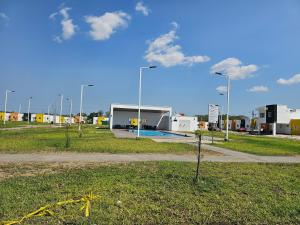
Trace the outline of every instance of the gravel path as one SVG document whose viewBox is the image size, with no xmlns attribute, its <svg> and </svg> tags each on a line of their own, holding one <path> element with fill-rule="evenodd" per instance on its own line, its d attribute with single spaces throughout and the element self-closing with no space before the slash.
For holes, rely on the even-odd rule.
<svg viewBox="0 0 300 225">
<path fill-rule="evenodd" d="M 163 154 L 147 153 L 149 154 L 141 153 L 115 154 L 103 153 L 88 153 L 66 152 L 62 152 L 58 153 L 36 153 L 14 154 L 0 154 L 0 163 L 29 163 L 34 162 L 38 163 L 65 162 L 127 162 L 150 161 L 171 161 L 192 162 L 196 162 L 197 158 L 195 154 Z M 300 156 L 259 156 L 245 153 L 237 152 L 212 146 L 207 145 L 203 145 L 203 148 L 214 151 L 224 154 L 225 155 L 204 155 L 201 159 L 202 161 L 219 162 L 254 162 L 277 163 L 300 163 Z"/>
</svg>

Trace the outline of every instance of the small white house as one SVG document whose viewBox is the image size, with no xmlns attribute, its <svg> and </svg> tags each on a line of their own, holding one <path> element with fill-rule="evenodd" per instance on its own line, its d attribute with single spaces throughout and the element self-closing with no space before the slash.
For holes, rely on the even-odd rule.
<svg viewBox="0 0 300 225">
<path fill-rule="evenodd" d="M 32 114 L 34 113 L 30 114 L 31 116 L 30 121 L 32 122 L 36 122 L 36 114 Z"/>
<path fill-rule="evenodd" d="M 275 104 L 271 105 L 268 105 L 256 108 L 256 110 L 258 113 L 257 126 L 260 131 L 267 134 L 272 133 L 273 135 L 280 134 L 291 134 L 291 128 L 290 124 L 291 120 L 300 119 L 300 109 L 292 109 L 287 107 L 289 106 L 285 105 L 280 105 Z"/>
<path fill-rule="evenodd" d="M 47 123 L 53 123 L 54 121 L 54 116 L 52 115 L 44 115 L 44 122 Z"/>
<path fill-rule="evenodd" d="M 177 115 L 178 116 L 173 116 L 169 119 L 171 119 L 171 131 L 188 131 L 193 132 L 197 130 L 198 128 L 198 118 L 196 117 L 185 116 Z"/>
<path fill-rule="evenodd" d="M 24 114 L 23 113 L 19 113 L 18 116 L 18 120 L 19 122 L 24 120 L 23 119 Z"/>
</svg>

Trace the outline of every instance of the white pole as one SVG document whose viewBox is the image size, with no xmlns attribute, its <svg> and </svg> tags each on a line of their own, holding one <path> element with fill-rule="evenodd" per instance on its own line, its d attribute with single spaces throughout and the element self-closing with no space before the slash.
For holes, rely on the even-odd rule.
<svg viewBox="0 0 300 225">
<path fill-rule="evenodd" d="M 7 105 L 8 91 L 9 90 L 6 90 L 5 99 L 5 104 L 4 109 L 5 107 L 4 112 L 3 124 L 5 125 L 6 119 L 6 115 Z"/>
<path fill-rule="evenodd" d="M 229 116 L 230 108 L 229 110 L 230 104 L 230 77 L 231 76 L 227 75 L 227 117 L 226 132 L 226 136 L 225 141 L 228 141 L 229 139 Z"/>
<path fill-rule="evenodd" d="M 30 122 L 30 109 L 31 101 L 31 97 L 29 98 L 28 107 L 28 125 Z"/>
<path fill-rule="evenodd" d="M 50 115 L 50 105 L 48 105 L 48 109 L 47 113 L 49 113 L 46 115 Z"/>
<path fill-rule="evenodd" d="M 72 106 L 73 108 L 72 103 L 72 98 L 68 98 L 70 99 L 70 106 L 69 119 L 69 123 L 72 124 Z"/>
<path fill-rule="evenodd" d="M 60 116 L 59 121 L 60 127 L 61 125 L 62 114 L 63 100 L 63 96 L 61 93 L 60 97 L 61 95 L 61 101 L 60 105 L 61 103 L 60 110 Z"/>
<path fill-rule="evenodd" d="M 140 137 L 140 113 L 141 99 L 142 79 L 142 69 L 144 68 L 140 67 L 140 71 L 139 82 L 139 97 L 138 112 L 138 128 L 137 137 Z"/>
<path fill-rule="evenodd" d="M 79 124 L 79 131 L 81 131 L 81 127 L 82 115 L 82 107 L 83 95 L 83 91 L 84 85 L 81 85 L 81 89 L 80 102 L 80 109 Z"/>
<path fill-rule="evenodd" d="M 221 115 L 221 132 L 223 129 L 223 124 L 222 126 L 223 118 L 222 120 L 223 114 L 223 106 L 221 104 L 220 108 L 221 106 L 221 113 L 220 111 Z"/>
<path fill-rule="evenodd" d="M 22 113 L 21 112 L 21 104 L 19 104 L 19 107 L 18 114 Z"/>
</svg>

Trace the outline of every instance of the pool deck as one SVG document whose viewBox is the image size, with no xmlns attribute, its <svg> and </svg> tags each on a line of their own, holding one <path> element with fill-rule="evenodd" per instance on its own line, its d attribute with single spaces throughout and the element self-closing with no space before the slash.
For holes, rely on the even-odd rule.
<svg viewBox="0 0 300 225">
<path fill-rule="evenodd" d="M 113 129 L 112 131 L 116 138 L 126 138 L 135 139 L 137 136 L 133 133 L 126 131 L 128 130 L 120 129 Z"/>
</svg>

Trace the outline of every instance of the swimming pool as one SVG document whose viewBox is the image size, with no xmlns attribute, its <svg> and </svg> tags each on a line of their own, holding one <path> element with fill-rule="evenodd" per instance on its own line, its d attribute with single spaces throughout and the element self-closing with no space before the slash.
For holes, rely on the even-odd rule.
<svg viewBox="0 0 300 225">
<path fill-rule="evenodd" d="M 154 130 L 140 130 L 140 136 L 155 137 L 186 137 L 188 136 L 177 134 L 171 133 L 162 131 Z M 135 134 L 136 136 L 137 134 L 137 130 L 129 130 L 129 132 L 131 132 Z"/>
</svg>

